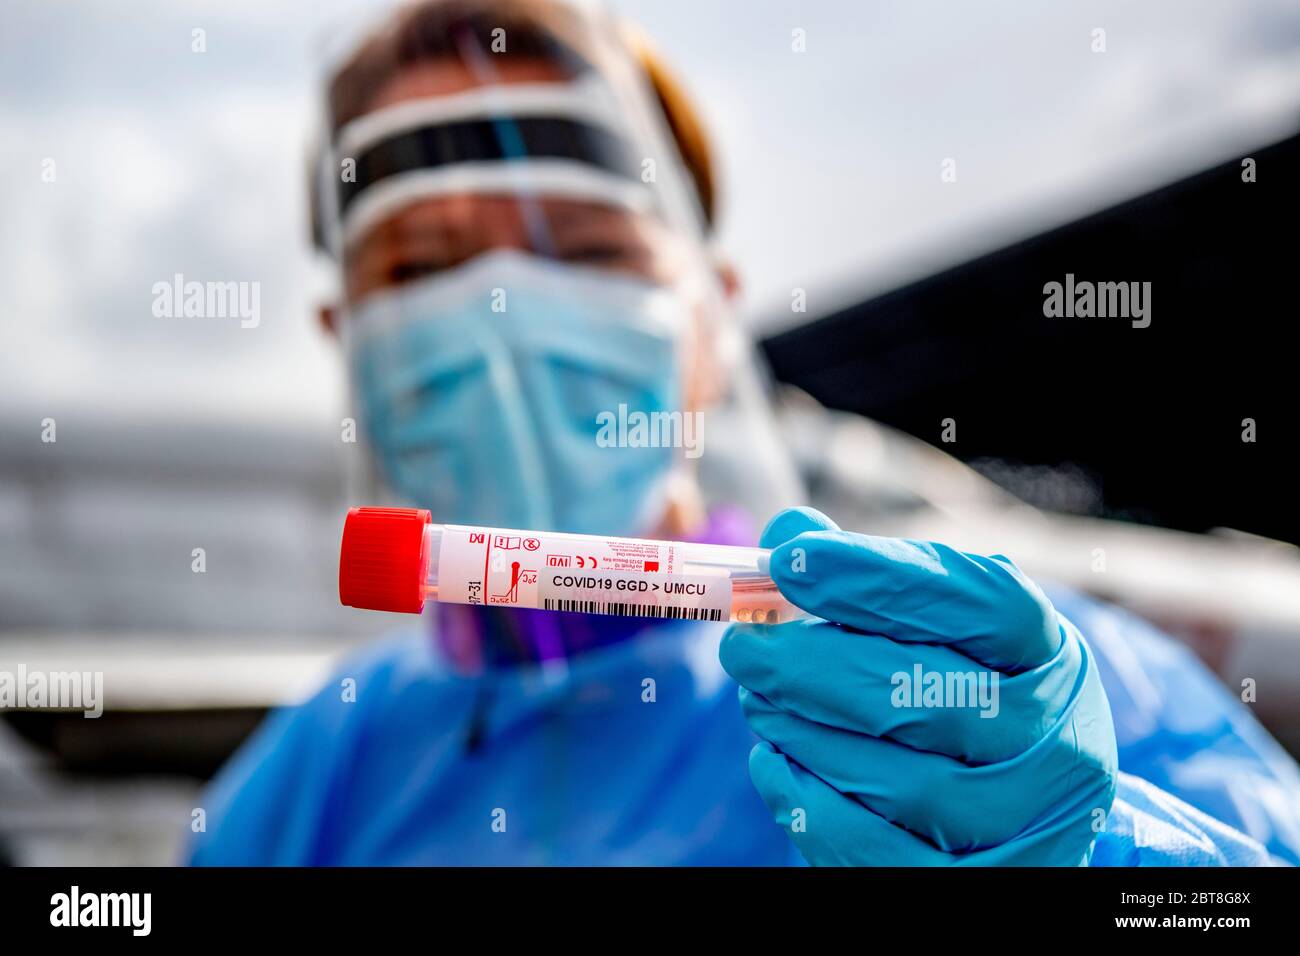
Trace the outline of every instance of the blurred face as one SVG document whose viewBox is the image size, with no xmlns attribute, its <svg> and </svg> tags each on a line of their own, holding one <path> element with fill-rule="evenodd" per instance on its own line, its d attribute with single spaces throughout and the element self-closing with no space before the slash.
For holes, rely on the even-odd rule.
<svg viewBox="0 0 1300 956">
<path fill-rule="evenodd" d="M 703 520 L 697 494 L 678 479 L 680 452 L 667 445 L 609 447 L 600 440 L 602 416 L 627 407 L 648 415 L 693 410 L 708 400 L 717 377 L 707 374 L 700 302 L 683 295 L 698 247 L 653 215 L 607 200 L 598 188 L 576 199 L 564 196 L 565 180 L 547 179 L 543 151 L 537 192 L 514 191 L 515 176 L 474 179 L 472 164 L 450 172 L 476 184 L 448 194 L 404 195 L 400 179 L 377 206 L 379 217 L 350 241 L 343 263 L 348 312 L 367 331 L 356 341 L 352 368 L 380 469 L 398 495 L 450 519 L 485 525 L 612 533 L 642 533 L 653 523 L 665 533 L 683 532 Z M 448 58 L 414 65 L 397 74 L 367 105 L 372 114 L 419 102 L 438 112 L 437 100 L 482 86 L 468 68 Z M 571 83 L 564 72 L 540 60 L 501 61 L 492 69 L 492 85 Z M 458 148 L 446 137 L 465 136 L 466 155 L 473 155 L 476 119 L 432 128 L 415 148 L 434 161 Z M 486 291 L 500 275 L 511 288 L 510 309 L 487 313 Z M 389 134 L 390 168 L 399 167 L 413 146 Z M 597 140 L 551 145 L 601 149 Z M 497 173 L 510 168 L 497 152 L 491 160 Z M 488 253 L 525 252 L 525 256 L 485 259 Z M 498 142 L 513 143 L 498 129 L 487 129 Z M 485 264 L 495 270 L 489 282 L 479 270 Z M 574 135 L 553 124 L 548 135 Z M 550 195 L 539 184 L 555 182 Z"/>
<path fill-rule="evenodd" d="M 515 196 L 466 193 L 416 200 L 372 227 L 354 246 L 344 260 L 345 295 L 354 303 L 375 292 L 452 269 L 483 253 L 501 249 L 526 251 L 567 263 L 606 269 L 670 286 L 684 275 L 684 245 L 656 217 L 590 201 L 545 197 L 526 202 Z M 407 101 L 433 98 L 462 92 L 479 84 L 460 62 L 446 60 L 415 65 L 394 78 L 376 97 L 371 109 L 379 109 Z M 539 83 L 564 81 L 559 71 L 542 61 L 504 62 L 493 77 L 499 83 Z"/>
</svg>

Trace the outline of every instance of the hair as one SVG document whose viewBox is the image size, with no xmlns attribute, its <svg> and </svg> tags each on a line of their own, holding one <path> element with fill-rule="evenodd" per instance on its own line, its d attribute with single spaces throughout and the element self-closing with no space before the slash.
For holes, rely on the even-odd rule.
<svg viewBox="0 0 1300 956">
<path fill-rule="evenodd" d="M 490 49 L 496 30 L 504 30 L 509 42 L 505 52 L 492 54 L 518 61 L 543 60 L 571 78 L 595 67 L 599 52 L 588 49 L 587 33 L 574 11 L 564 5 L 540 0 L 420 0 L 403 7 L 361 45 L 336 72 L 327 92 L 332 132 L 369 111 L 378 93 L 396 76 L 413 65 L 440 59 L 462 59 L 463 43 L 469 38 L 479 49 Z M 716 180 L 711 146 L 702 120 L 685 91 L 660 56 L 640 33 L 625 29 L 623 37 L 628 51 L 643 70 L 689 173 L 707 226 L 713 228 L 717 211 Z"/>
</svg>

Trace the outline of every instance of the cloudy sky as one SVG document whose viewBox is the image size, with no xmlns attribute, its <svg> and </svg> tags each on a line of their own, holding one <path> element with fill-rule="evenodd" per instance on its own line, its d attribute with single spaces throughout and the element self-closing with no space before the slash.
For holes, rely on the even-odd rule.
<svg viewBox="0 0 1300 956">
<path fill-rule="evenodd" d="M 643 23 L 699 95 L 724 155 L 725 216 L 722 243 L 742 268 L 754 321 L 769 328 L 787 310 L 791 287 L 805 287 L 814 314 L 1172 180 L 1287 134 L 1300 118 L 1300 6 L 1292 0 L 1147 0 L 1143 2 L 928 2 L 913 0 L 622 0 L 612 5 Z M 218 0 L 109 2 L 6 0 L 0 56 L 0 418 L 95 412 L 336 422 L 340 381 L 334 351 L 316 329 L 311 311 L 326 282 L 306 249 L 304 176 L 320 52 L 336 26 L 377 5 L 359 0 Z M 260 281 L 262 322 L 255 330 L 232 322 L 158 319 L 151 314 L 153 284 L 179 273 L 197 279 Z M 940 163 L 955 158 L 959 181 L 941 183 Z M 191 53 L 191 30 L 206 30 L 207 52 Z M 1090 51 L 1094 28 L 1106 30 L 1106 53 Z M 790 50 L 795 28 L 806 31 L 807 52 Z"/>
</svg>

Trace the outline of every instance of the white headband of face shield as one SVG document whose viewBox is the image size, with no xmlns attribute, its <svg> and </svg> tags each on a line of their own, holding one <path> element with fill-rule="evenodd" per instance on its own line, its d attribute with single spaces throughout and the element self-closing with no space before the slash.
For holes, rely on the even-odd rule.
<svg viewBox="0 0 1300 956">
<path fill-rule="evenodd" d="M 322 173 L 320 215 L 333 251 L 348 248 L 382 220 L 419 199 L 472 193 L 587 200 L 639 212 L 651 212 L 660 204 L 653 182 L 639 175 L 643 162 L 625 135 L 616 101 L 598 75 L 588 74 L 574 83 L 491 84 L 448 95 L 404 101 L 359 117 L 341 129 Z"/>
</svg>

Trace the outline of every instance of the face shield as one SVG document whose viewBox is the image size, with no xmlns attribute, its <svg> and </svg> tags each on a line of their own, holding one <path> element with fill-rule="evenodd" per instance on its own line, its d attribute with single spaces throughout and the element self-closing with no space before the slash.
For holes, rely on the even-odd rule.
<svg viewBox="0 0 1300 956">
<path fill-rule="evenodd" d="M 585 533 L 662 534 L 668 509 L 694 495 L 704 510 L 735 504 L 758 521 L 799 497 L 796 479 L 764 407 L 749 343 L 731 319 L 708 251 L 698 198 L 647 76 L 616 24 L 598 9 L 550 0 L 522 3 L 437 0 L 402 8 L 350 52 L 331 77 L 331 137 L 319 168 L 317 236 L 341 267 L 345 306 L 336 323 L 348 365 L 359 438 L 348 493 L 357 502 L 428 507 L 438 521 Z"/>
</svg>

